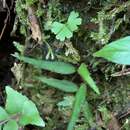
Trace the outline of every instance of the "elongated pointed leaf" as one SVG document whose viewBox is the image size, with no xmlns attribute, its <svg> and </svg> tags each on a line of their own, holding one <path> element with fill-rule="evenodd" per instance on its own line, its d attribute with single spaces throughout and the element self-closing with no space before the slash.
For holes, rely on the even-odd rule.
<svg viewBox="0 0 130 130">
<path fill-rule="evenodd" d="M 5 108 L 4 110 L 1 106 L 0 109 L 0 121 L 4 120 L 8 118 L 8 114 L 5 110 Z"/>
<path fill-rule="evenodd" d="M 42 77 L 37 77 L 35 78 L 46 84 L 50 86 L 51 87 L 53 87 L 60 90 L 67 92 L 76 92 L 78 89 L 77 85 L 72 82 L 65 80 L 60 80 L 52 78 Z"/>
<path fill-rule="evenodd" d="M 15 120 L 11 120 L 7 122 L 8 123 L 4 125 L 3 130 L 18 130 L 18 125 L 16 121 Z"/>
<path fill-rule="evenodd" d="M 73 130 L 77 120 L 78 120 L 78 117 L 80 113 L 81 107 L 85 101 L 86 93 L 86 88 L 85 84 L 82 84 L 76 94 L 75 101 L 72 113 L 70 121 L 68 125 L 67 130 Z"/>
<path fill-rule="evenodd" d="M 88 72 L 87 66 L 83 63 L 82 63 L 79 68 L 78 71 L 78 72 L 80 75 L 89 86 L 98 94 L 100 94 L 99 90 L 94 81 L 90 75 L 89 70 Z"/>
<path fill-rule="evenodd" d="M 40 60 L 32 58 L 21 56 L 18 54 L 17 54 L 13 55 L 13 56 L 20 60 L 25 61 L 23 62 L 31 64 L 38 68 L 47 70 L 58 73 L 63 74 L 71 74 L 75 72 L 76 70 L 74 66 L 68 63 L 66 63 L 58 61 L 48 61 Z"/>
<path fill-rule="evenodd" d="M 106 59 L 115 63 L 127 65 L 130 65 L 130 36 L 126 36 L 128 37 L 125 37 L 116 41 L 112 42 L 109 44 L 105 46 L 100 50 L 95 53 L 94 54 L 95 57 L 101 57 Z"/>
<path fill-rule="evenodd" d="M 28 98 L 19 93 L 11 88 L 10 86 L 6 86 L 6 93 L 7 95 L 5 108 L 8 113 L 11 114 L 15 114 L 21 112 L 23 107 L 24 102 L 28 100 Z"/>
<path fill-rule="evenodd" d="M 24 126 L 28 124 L 36 125 L 39 126 L 44 127 L 45 125 L 45 123 L 40 116 L 38 111 L 35 105 L 32 101 L 26 101 L 23 105 L 23 109 L 21 114 L 20 121 L 19 120 L 20 125 Z"/>
</svg>

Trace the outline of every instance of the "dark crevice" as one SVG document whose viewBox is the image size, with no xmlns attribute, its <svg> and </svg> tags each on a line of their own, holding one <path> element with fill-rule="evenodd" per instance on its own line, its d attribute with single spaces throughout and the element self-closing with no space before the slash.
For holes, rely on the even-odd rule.
<svg viewBox="0 0 130 130">
<path fill-rule="evenodd" d="M 2 95 L 1 93 L 3 93 L 4 87 L 6 85 L 11 84 L 11 80 L 13 75 L 11 72 L 11 68 L 13 65 L 14 59 L 12 58 L 10 54 L 14 52 L 15 51 L 15 47 L 13 45 L 13 37 L 10 36 L 10 34 L 13 28 L 15 17 L 15 1 L 13 0 L 6 0 L 7 4 L 6 6 L 3 6 L 3 4 L 1 0 L 0 0 L 0 104 L 2 104 Z M 3 30 L 3 34 L 2 32 Z"/>
</svg>

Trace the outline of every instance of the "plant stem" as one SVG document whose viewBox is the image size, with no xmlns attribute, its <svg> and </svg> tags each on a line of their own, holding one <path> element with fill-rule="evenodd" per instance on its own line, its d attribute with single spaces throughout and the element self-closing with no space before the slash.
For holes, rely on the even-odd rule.
<svg viewBox="0 0 130 130">
<path fill-rule="evenodd" d="M 20 116 L 19 112 L 18 114 L 15 114 L 9 117 L 8 119 L 0 121 L 0 125 L 2 125 L 9 121 L 9 120 L 13 119 L 17 121 L 17 118 L 18 120 Z"/>
</svg>

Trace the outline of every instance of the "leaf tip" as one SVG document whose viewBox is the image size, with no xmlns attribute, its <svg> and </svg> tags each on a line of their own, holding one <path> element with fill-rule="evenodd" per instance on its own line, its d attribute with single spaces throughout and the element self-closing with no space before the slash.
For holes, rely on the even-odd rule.
<svg viewBox="0 0 130 130">
<path fill-rule="evenodd" d="M 95 91 L 99 96 L 101 94 L 99 90 L 99 89 L 96 91 Z"/>
</svg>

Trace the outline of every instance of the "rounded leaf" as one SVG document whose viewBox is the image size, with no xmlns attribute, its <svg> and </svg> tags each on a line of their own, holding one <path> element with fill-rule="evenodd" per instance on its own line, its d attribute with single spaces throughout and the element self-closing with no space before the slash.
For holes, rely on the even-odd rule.
<svg viewBox="0 0 130 130">
<path fill-rule="evenodd" d="M 45 125 L 45 123 L 40 116 L 35 104 L 31 101 L 27 101 L 23 104 L 23 108 L 20 119 L 19 121 L 20 125 L 24 126 L 30 124 L 39 126 L 44 127 Z"/>
<path fill-rule="evenodd" d="M 10 86 L 6 86 L 6 93 L 7 95 L 5 108 L 8 113 L 11 114 L 15 114 L 21 112 L 23 107 L 24 102 L 28 100 L 28 98 L 19 93 L 11 88 Z"/>
<path fill-rule="evenodd" d="M 0 109 L 0 121 L 4 120 L 8 118 L 8 114 L 5 110 L 5 108 L 4 110 L 1 106 Z"/>
<path fill-rule="evenodd" d="M 16 121 L 14 120 L 10 120 L 4 125 L 3 130 L 18 130 L 18 125 Z"/>
</svg>

